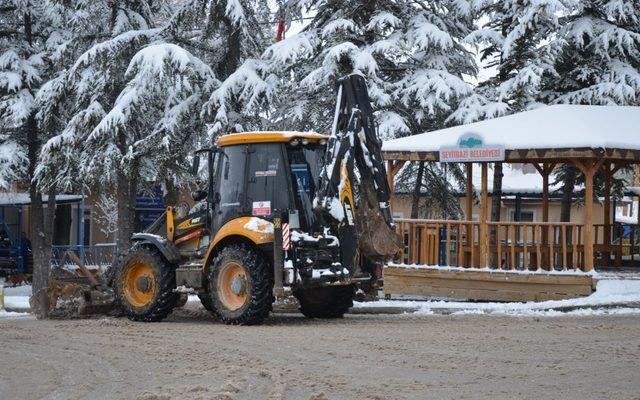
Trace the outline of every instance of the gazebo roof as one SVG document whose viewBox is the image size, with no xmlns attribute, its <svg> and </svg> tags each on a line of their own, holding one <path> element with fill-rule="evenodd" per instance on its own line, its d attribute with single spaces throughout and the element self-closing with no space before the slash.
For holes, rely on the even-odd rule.
<svg viewBox="0 0 640 400">
<path fill-rule="evenodd" d="M 439 161 L 439 150 L 443 147 L 455 146 L 462 135 L 475 134 L 480 136 L 485 144 L 503 146 L 505 151 L 505 161 L 522 162 L 541 160 L 576 158 L 594 158 L 605 157 L 613 160 L 640 162 L 640 107 L 618 106 L 552 105 L 507 116 L 392 140 L 384 142 L 382 148 L 385 159 L 396 160 L 416 160 Z"/>
</svg>

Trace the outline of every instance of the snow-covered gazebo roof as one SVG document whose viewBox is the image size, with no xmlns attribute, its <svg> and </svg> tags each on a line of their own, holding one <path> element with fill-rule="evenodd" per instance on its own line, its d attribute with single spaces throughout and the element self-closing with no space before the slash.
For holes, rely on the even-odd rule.
<svg viewBox="0 0 640 400">
<path fill-rule="evenodd" d="M 382 147 L 384 158 L 390 160 L 414 160 L 439 161 L 439 150 L 443 147 L 455 146 L 463 135 L 474 134 L 480 136 L 486 145 L 501 145 L 505 151 L 505 162 L 523 162 L 570 158 L 599 158 L 604 157 L 613 160 L 632 162 L 640 162 L 640 107 L 620 106 L 553 105 L 507 116 L 392 140 L 384 142 Z"/>
</svg>

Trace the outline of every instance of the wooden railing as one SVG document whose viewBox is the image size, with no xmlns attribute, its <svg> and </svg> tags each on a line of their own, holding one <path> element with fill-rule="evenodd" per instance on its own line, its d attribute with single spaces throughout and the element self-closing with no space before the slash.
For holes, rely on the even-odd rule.
<svg viewBox="0 0 640 400">
<path fill-rule="evenodd" d="M 636 224 L 629 224 L 618 223 L 614 224 L 610 224 L 607 231 L 605 224 L 594 224 L 594 240 L 596 265 L 609 265 L 613 262 L 615 266 L 620 267 L 622 264 L 622 258 L 627 257 L 632 261 L 637 258 L 640 251 L 639 240 L 638 236 L 640 227 Z"/>
<path fill-rule="evenodd" d="M 410 219 L 395 219 L 397 231 L 404 240 L 404 246 L 398 254 L 398 261 L 410 264 L 462 266 L 474 266 L 473 261 L 479 253 L 478 243 L 479 229 L 479 223 L 471 221 L 454 221 Z"/>
<path fill-rule="evenodd" d="M 499 267 L 505 269 L 534 269 L 553 270 L 584 269 L 583 225 L 573 223 L 546 223 L 524 222 L 487 222 L 491 235 L 489 249 L 490 258 L 499 260 Z"/>
<path fill-rule="evenodd" d="M 404 246 L 397 256 L 397 261 L 410 264 L 440 265 L 481 268 L 488 267 L 509 270 L 536 269 L 551 270 L 584 269 L 583 225 L 573 223 L 490 222 L 484 228 L 478 221 L 459 221 L 404 219 L 397 219 L 396 223 L 398 232 L 404 240 Z"/>
</svg>

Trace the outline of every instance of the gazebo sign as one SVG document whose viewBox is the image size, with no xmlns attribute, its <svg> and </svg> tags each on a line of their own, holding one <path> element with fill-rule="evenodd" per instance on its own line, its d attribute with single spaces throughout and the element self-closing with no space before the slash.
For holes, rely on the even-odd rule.
<svg viewBox="0 0 640 400">
<path fill-rule="evenodd" d="M 459 138 L 457 146 L 442 146 L 439 151 L 439 158 L 440 162 L 478 162 L 501 161 L 505 160 L 505 153 L 503 145 L 488 145 L 484 144 L 483 139 L 478 134 L 472 133 L 466 133 Z"/>
</svg>

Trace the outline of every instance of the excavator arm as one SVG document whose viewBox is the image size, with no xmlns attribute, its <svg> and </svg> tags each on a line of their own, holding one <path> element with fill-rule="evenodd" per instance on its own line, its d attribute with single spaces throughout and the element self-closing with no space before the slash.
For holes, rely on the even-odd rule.
<svg viewBox="0 0 640 400">
<path fill-rule="evenodd" d="M 400 243 L 399 238 L 394 229 L 390 206 L 390 191 L 382 158 L 381 143 L 376 134 L 373 112 L 369 99 L 366 83 L 361 75 L 353 74 L 340 79 L 333 126 L 325 155 L 325 163 L 320 175 L 320 182 L 318 194 L 314 202 L 315 210 L 321 221 L 333 220 L 340 240 L 342 264 L 348 267 L 357 265 L 360 257 L 364 257 L 370 261 L 386 261 L 397 252 Z"/>
</svg>

